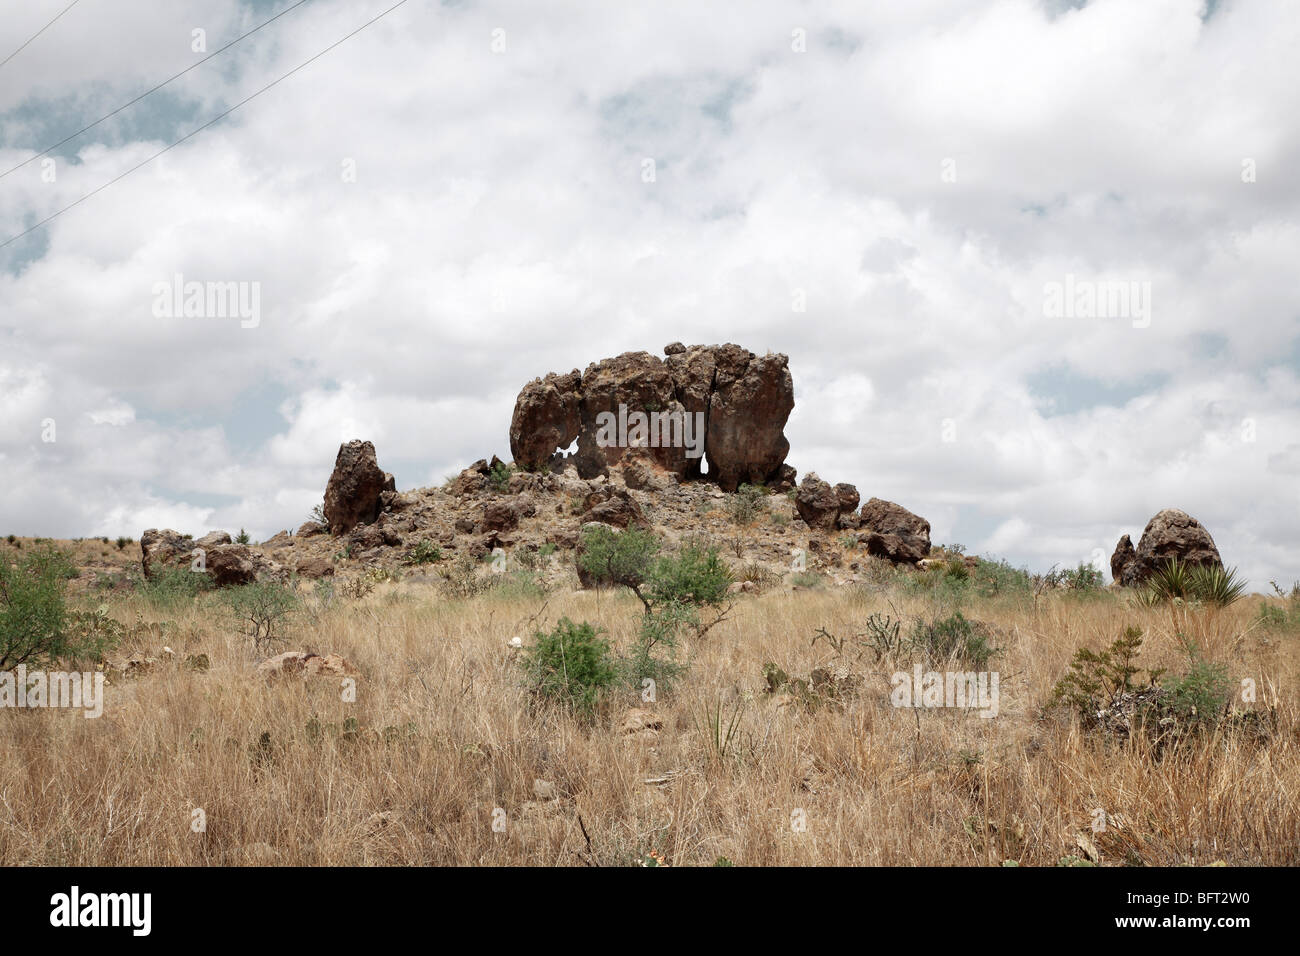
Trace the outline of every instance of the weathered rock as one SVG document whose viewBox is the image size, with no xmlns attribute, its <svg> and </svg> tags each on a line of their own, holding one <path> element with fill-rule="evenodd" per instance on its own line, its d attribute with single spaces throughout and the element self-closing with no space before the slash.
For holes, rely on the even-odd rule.
<svg viewBox="0 0 1300 956">
<path fill-rule="evenodd" d="M 840 498 L 832 487 L 813 473 L 809 473 L 800 484 L 795 500 L 796 509 L 803 520 L 811 529 L 829 532 L 835 530 L 840 512 Z"/>
<path fill-rule="evenodd" d="M 226 532 L 222 531 L 213 531 L 194 541 L 194 547 L 206 549 L 219 545 L 232 544 L 232 537 Z"/>
<path fill-rule="evenodd" d="M 1131 561 L 1121 568 L 1121 583 L 1126 586 L 1138 586 L 1172 558 L 1185 564 L 1195 566 L 1222 567 L 1222 561 L 1216 545 L 1207 529 L 1187 513 L 1177 509 L 1162 509 L 1148 522 Z"/>
<path fill-rule="evenodd" d="M 516 504 L 506 499 L 499 498 L 488 501 L 484 506 L 484 515 L 482 523 L 483 531 L 508 531 L 517 527 L 520 519 L 520 510 Z"/>
<path fill-rule="evenodd" d="M 216 546 L 207 550 L 204 558 L 207 572 L 211 577 L 214 585 L 219 588 L 243 585 L 254 582 L 257 578 L 258 567 L 265 564 L 265 559 L 255 553 L 247 546 L 234 544 Z"/>
<path fill-rule="evenodd" d="M 334 653 L 323 655 L 300 651 L 288 651 L 261 662 L 257 669 L 260 676 L 270 679 L 293 677 L 300 677 L 304 679 L 315 677 L 354 677 L 359 675 L 357 668 L 342 656 Z"/>
<path fill-rule="evenodd" d="M 304 538 L 320 535 L 325 533 L 325 529 L 323 525 L 315 521 L 308 521 L 299 526 L 297 533 L 298 536 Z"/>
<path fill-rule="evenodd" d="M 620 528 L 626 528 L 630 526 L 648 526 L 639 504 L 625 489 L 617 488 L 593 492 L 587 501 L 587 511 L 582 515 L 581 523 L 598 522 Z"/>
<path fill-rule="evenodd" d="M 1128 534 L 1124 534 L 1118 541 L 1111 558 L 1111 572 L 1114 583 L 1118 584 L 1122 583 L 1126 567 L 1136 559 L 1136 552 Z"/>
<path fill-rule="evenodd" d="M 511 447 L 517 466 L 536 470 L 556 462 L 556 452 L 577 438 L 578 450 L 574 462 L 583 479 L 605 474 L 635 447 L 643 448 L 651 461 L 681 479 L 699 477 L 701 460 L 708 460 L 709 478 L 732 492 L 740 483 L 776 480 L 789 447 L 782 430 L 793 406 L 793 385 L 785 355 L 757 356 L 736 345 L 686 347 L 673 342 L 664 361 L 646 352 L 630 352 L 590 365 L 583 374 L 551 375 L 530 382 L 519 394 L 511 424 Z M 626 429 L 608 429 L 609 415 Z M 642 430 L 635 420 L 639 412 L 648 418 Z M 703 424 L 703 435 L 696 433 L 697 422 Z"/>
<path fill-rule="evenodd" d="M 580 416 L 581 374 L 575 369 L 569 373 L 561 375 L 551 373 L 526 385 L 517 398 L 510 428 L 511 453 L 517 466 L 530 470 L 538 470 L 547 466 L 560 449 L 567 448 L 578 436 L 582 425 Z"/>
<path fill-rule="evenodd" d="M 319 557 L 306 558 L 299 561 L 296 566 L 296 573 L 301 577 L 308 579 L 316 579 L 335 576 L 335 564 L 326 557 L 318 556 Z"/>
<path fill-rule="evenodd" d="M 140 540 L 142 569 L 146 580 L 153 580 L 163 569 L 168 567 L 189 570 L 193 551 L 197 546 L 191 536 L 185 535 L 170 529 L 148 529 L 142 533 Z"/>
<path fill-rule="evenodd" d="M 374 445 L 367 441 L 353 440 L 341 446 L 325 494 L 324 511 L 331 533 L 337 536 L 349 533 L 360 524 L 374 523 L 380 513 L 382 492 L 395 490 L 393 477 L 378 467 Z"/>
<path fill-rule="evenodd" d="M 929 522 L 896 503 L 873 497 L 862 507 L 858 517 L 858 527 L 868 534 L 859 536 L 860 543 L 864 544 L 871 554 L 889 558 L 892 562 L 913 564 L 930 554 L 931 546 Z"/>
<path fill-rule="evenodd" d="M 865 548 L 870 555 L 885 558 L 896 564 L 918 564 L 929 551 L 929 542 L 917 537 L 894 534 L 883 534 L 873 531 L 858 535 L 858 543 Z"/>
</svg>

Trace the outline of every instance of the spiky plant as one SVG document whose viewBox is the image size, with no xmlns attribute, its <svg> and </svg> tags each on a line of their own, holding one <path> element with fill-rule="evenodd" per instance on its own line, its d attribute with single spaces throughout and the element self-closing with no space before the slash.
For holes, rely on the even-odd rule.
<svg viewBox="0 0 1300 956">
<path fill-rule="evenodd" d="M 1246 594 L 1247 583 L 1237 575 L 1237 568 L 1225 569 L 1221 566 L 1213 566 L 1201 566 L 1192 568 L 1189 575 L 1192 592 L 1195 598 L 1205 603 L 1220 607 L 1226 607 L 1234 603 Z"/>
<path fill-rule="evenodd" d="M 1148 580 L 1148 587 L 1159 601 L 1170 601 L 1176 598 L 1186 601 L 1194 597 L 1192 567 L 1177 558 L 1172 558 L 1158 567 Z"/>
</svg>

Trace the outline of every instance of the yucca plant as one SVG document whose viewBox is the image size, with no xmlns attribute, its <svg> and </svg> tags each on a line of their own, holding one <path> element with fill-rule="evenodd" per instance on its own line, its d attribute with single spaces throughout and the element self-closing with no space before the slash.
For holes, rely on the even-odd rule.
<svg viewBox="0 0 1300 956">
<path fill-rule="evenodd" d="M 737 702 L 729 716 L 724 713 L 724 706 L 720 701 L 711 706 L 706 704 L 703 710 L 702 719 L 697 720 L 697 726 L 709 744 L 711 758 L 716 761 L 723 761 L 733 749 L 745 707 L 743 700 Z"/>
<path fill-rule="evenodd" d="M 1148 580 L 1148 587 L 1158 601 L 1170 601 L 1176 598 L 1186 601 L 1193 597 L 1193 568 L 1176 558 L 1171 558 L 1166 562 L 1158 567 Z"/>
<path fill-rule="evenodd" d="M 1195 598 L 1205 603 L 1220 607 L 1226 607 L 1234 603 L 1246 594 L 1247 583 L 1237 576 L 1237 568 L 1225 569 L 1221 566 L 1201 566 L 1192 568 L 1190 574 L 1191 588 Z"/>
</svg>

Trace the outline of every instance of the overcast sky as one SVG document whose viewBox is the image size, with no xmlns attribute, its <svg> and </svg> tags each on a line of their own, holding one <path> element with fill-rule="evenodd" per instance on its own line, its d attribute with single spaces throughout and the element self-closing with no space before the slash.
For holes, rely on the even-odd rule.
<svg viewBox="0 0 1300 956">
<path fill-rule="evenodd" d="M 370 438 L 401 489 L 435 484 L 478 457 L 507 456 L 513 397 L 526 380 L 631 350 L 728 341 L 789 355 L 797 404 L 786 430 L 794 467 L 902 504 L 931 520 L 934 538 L 1040 569 L 1102 558 L 1164 506 L 1196 515 L 1256 588 L 1300 578 L 1300 64 L 1300 7 L 1289 2 L 1178 0 L 916 0 L 905 2 L 409 2 L 227 117 L 0 252 L 0 532 L 61 537 L 246 528 L 258 538 L 299 524 L 321 498 L 340 440 Z M 292 0 L 82 0 L 0 69 L 0 173 L 107 113 L 289 6 Z M 0 178 L 0 243 L 89 193 L 321 52 L 396 0 L 313 0 L 71 143 Z M 157 297 L 180 274 L 186 281 L 259 283 L 259 318 L 166 315 Z M 1130 315 L 1051 315 L 1050 289 L 1135 288 Z M 0 21 L 0 58 L 8 55 L 68 5 L 68 0 L 9 2 Z"/>
</svg>

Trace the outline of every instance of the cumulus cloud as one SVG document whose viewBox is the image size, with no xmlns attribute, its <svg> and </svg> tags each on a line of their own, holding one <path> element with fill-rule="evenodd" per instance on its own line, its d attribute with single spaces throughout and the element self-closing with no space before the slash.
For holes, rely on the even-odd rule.
<svg viewBox="0 0 1300 956">
<path fill-rule="evenodd" d="M 319 498 L 340 440 L 366 436 L 403 487 L 433 483 L 477 457 L 505 453 L 512 396 L 530 377 L 673 341 L 737 343 L 789 354 L 798 403 L 787 430 L 796 467 L 902 503 L 932 520 L 935 535 L 1036 567 L 1093 560 L 1164 505 L 1199 516 L 1256 586 L 1300 577 L 1300 505 L 1294 483 L 1300 444 L 1300 289 L 1290 276 L 1300 251 L 1297 198 L 1300 21 L 1281 5 L 1199 1 L 922 0 L 895 5 L 761 1 L 702 13 L 698 3 L 410 3 L 201 134 L 0 252 L 0 522 L 16 534 L 135 534 L 148 525 L 246 527 L 257 536 L 296 525 Z M 197 59 L 195 29 L 213 51 L 289 3 L 123 2 L 79 5 L 0 72 L 0 173 Z M 322 0 L 304 6 L 162 92 L 55 152 L 53 182 L 37 162 L 0 178 L 0 242 L 96 188 L 303 62 L 389 5 Z M 155 316 L 152 289 L 180 274 L 190 281 L 258 283 L 261 322 Z M 1044 313 L 1045 287 L 1070 281 L 1150 283 L 1150 323 L 1129 316 L 1054 318 Z M 0 27 L 0 47 L 15 47 L 58 11 L 51 0 L 26 4 Z"/>
</svg>

